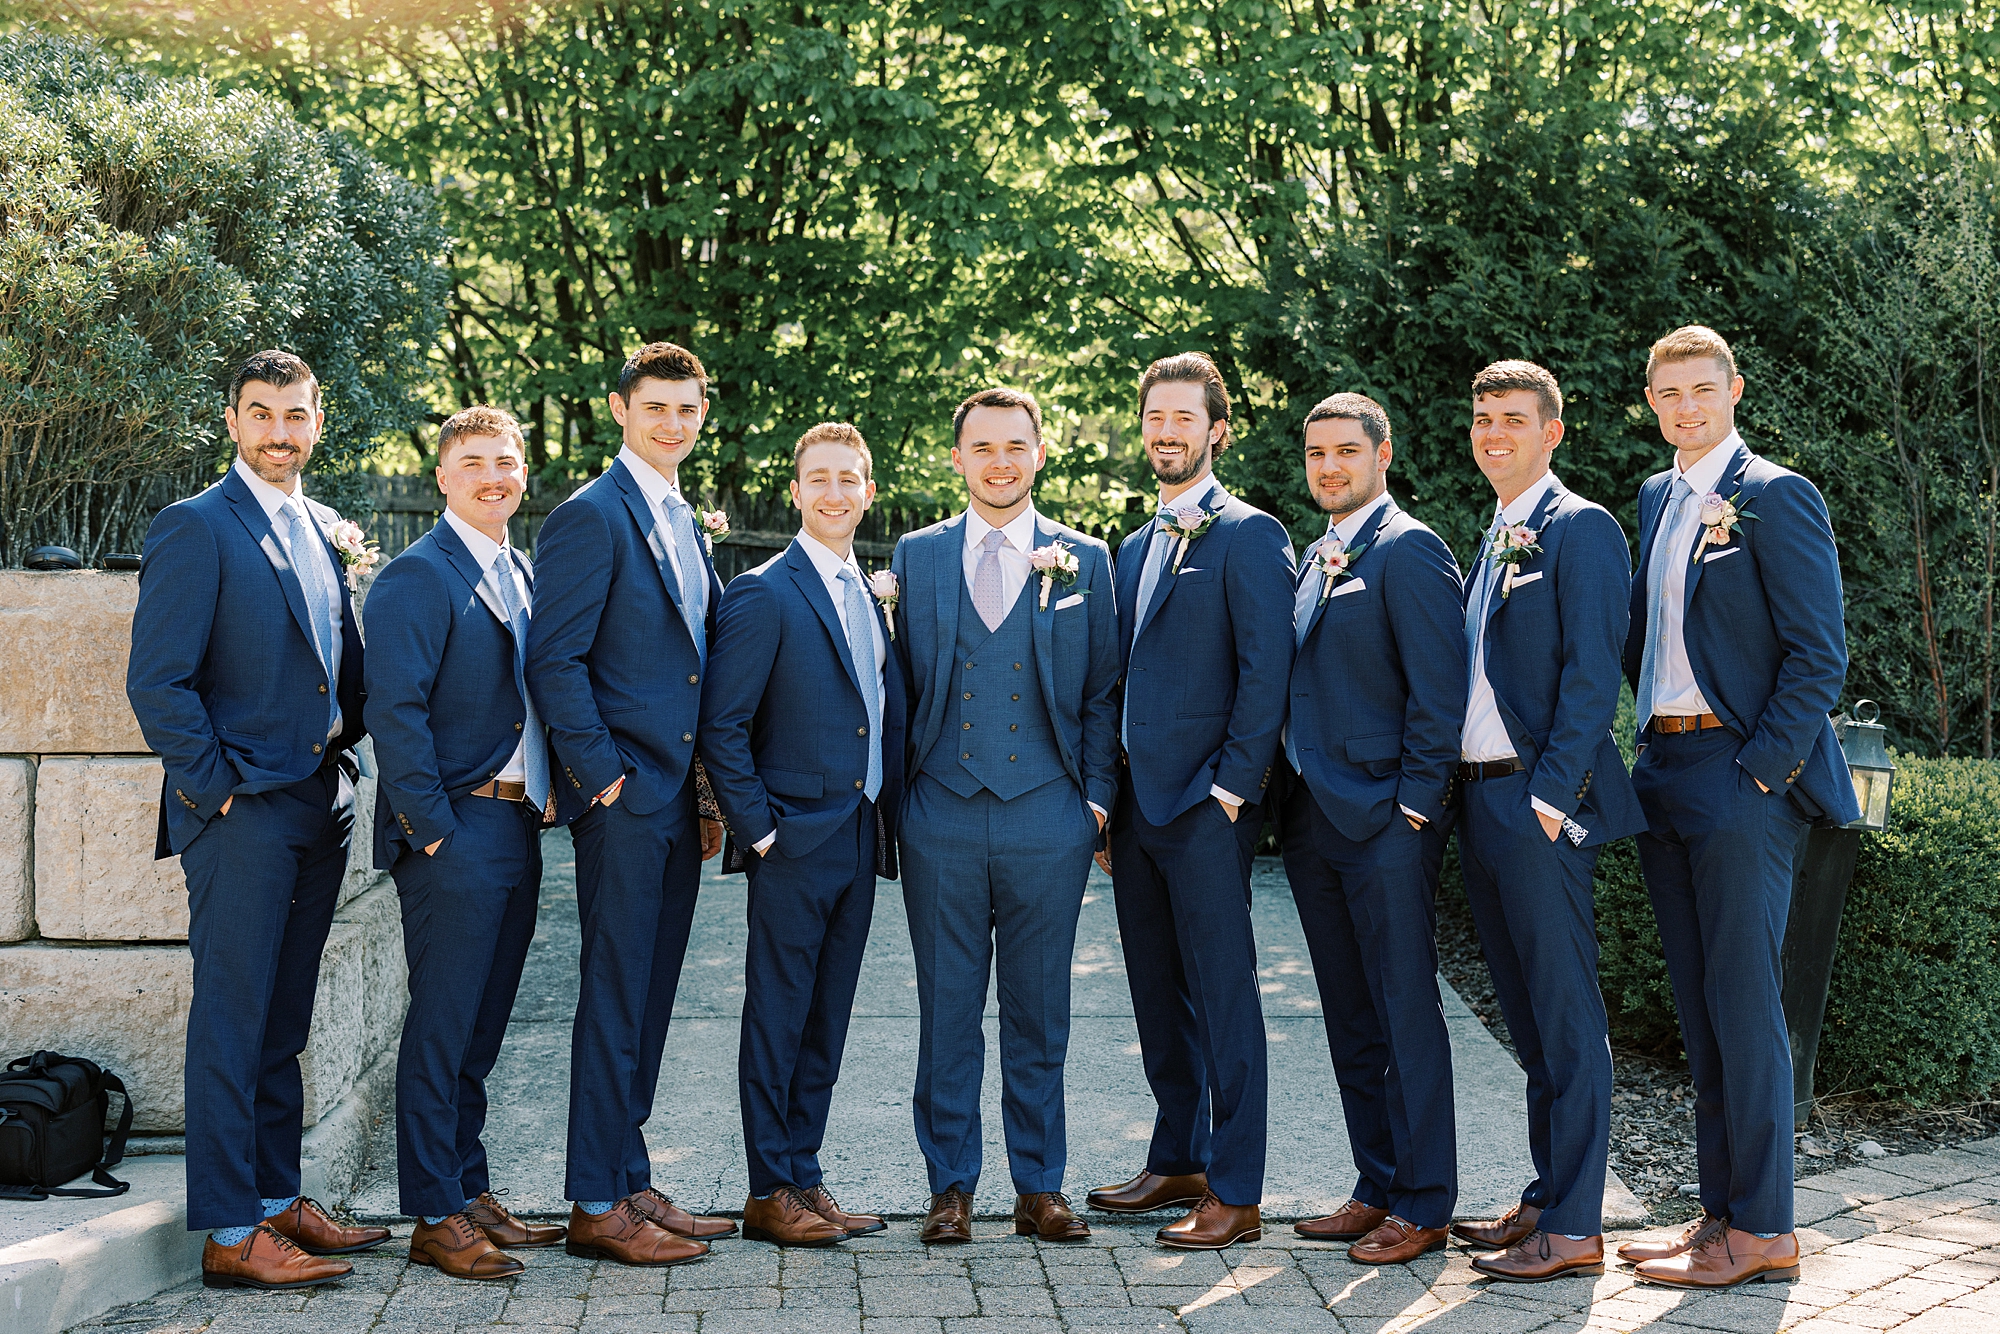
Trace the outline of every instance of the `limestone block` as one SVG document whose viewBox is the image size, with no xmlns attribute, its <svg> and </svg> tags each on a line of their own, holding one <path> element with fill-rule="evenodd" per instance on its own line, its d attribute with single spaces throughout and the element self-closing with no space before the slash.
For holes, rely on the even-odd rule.
<svg viewBox="0 0 2000 1334">
<path fill-rule="evenodd" d="M 25 758 L 0 758 L 0 941 L 22 940 L 34 934 L 32 831 L 34 764 Z"/>
<path fill-rule="evenodd" d="M 323 954 L 311 1033 L 301 1063 L 306 1098 L 305 1125 L 314 1125 L 346 1097 L 365 1068 L 397 1039 L 407 998 L 406 977 L 401 961 L 400 909 L 392 886 L 380 885 L 338 912 Z"/>
<path fill-rule="evenodd" d="M 392 882 L 384 875 L 381 885 L 342 908 L 337 920 L 357 926 L 362 930 L 362 1045 L 359 1062 L 364 1069 L 396 1046 L 408 1000 L 407 965 L 403 944 L 400 900 Z"/>
<path fill-rule="evenodd" d="M 99 571 L 51 572 L 0 570 L 0 660 L 9 666 L 0 676 L 0 754 L 142 754 L 149 751 L 125 696 L 131 621 L 137 598 L 137 574 Z"/>
<path fill-rule="evenodd" d="M 377 780 L 372 777 L 361 777 L 355 785 L 353 819 L 347 868 L 337 900 L 343 906 L 374 888 L 386 878 L 386 873 L 376 871 L 373 866 L 373 833 Z M 368 738 L 361 743 L 364 749 L 373 745 Z"/>
<path fill-rule="evenodd" d="M 57 940 L 106 941 L 186 940 L 188 926 L 188 900 L 179 857 L 153 860 L 162 776 L 161 762 L 151 758 L 45 758 L 38 765 L 35 808 L 35 873 L 36 921 L 42 937 Z"/>
<path fill-rule="evenodd" d="M 142 1134 L 179 1134 L 184 1118 L 183 1068 L 186 1018 L 192 995 L 191 958 L 184 946 L 80 946 L 30 942 L 0 947 L 0 1051 L 13 1056 L 44 1048 L 89 1058 L 124 1078 L 136 1109 L 134 1132 Z"/>
</svg>

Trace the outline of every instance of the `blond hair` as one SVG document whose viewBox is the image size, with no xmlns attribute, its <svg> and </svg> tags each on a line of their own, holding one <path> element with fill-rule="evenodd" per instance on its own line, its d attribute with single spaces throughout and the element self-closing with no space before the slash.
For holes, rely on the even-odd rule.
<svg viewBox="0 0 2000 1334">
<path fill-rule="evenodd" d="M 462 409 L 447 419 L 439 428 L 437 448 L 438 465 L 442 466 L 451 448 L 461 439 L 492 436 L 510 439 L 525 457 L 525 443 L 518 421 L 504 409 L 484 404 L 479 404 Z"/>
<path fill-rule="evenodd" d="M 814 444 L 829 443 L 846 446 L 856 451 L 862 461 L 860 470 L 864 481 L 872 479 L 872 456 L 861 432 L 851 424 L 843 422 L 824 422 L 811 427 L 798 439 L 794 449 L 795 478 L 799 475 L 800 461 L 805 450 Z"/>
<path fill-rule="evenodd" d="M 1646 371 L 1647 382 L 1650 387 L 1656 369 L 1662 365 L 1703 358 L 1713 358 L 1723 370 L 1725 380 L 1733 380 L 1737 375 L 1736 363 L 1728 343 L 1710 327 L 1691 324 L 1677 329 L 1658 340 L 1651 348 Z"/>
</svg>

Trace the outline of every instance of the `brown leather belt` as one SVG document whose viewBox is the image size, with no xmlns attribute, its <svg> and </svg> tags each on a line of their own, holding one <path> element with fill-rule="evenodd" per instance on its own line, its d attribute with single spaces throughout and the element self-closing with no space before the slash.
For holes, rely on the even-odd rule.
<svg viewBox="0 0 2000 1334">
<path fill-rule="evenodd" d="M 483 797 L 512 802 L 525 802 L 527 794 L 525 782 L 505 780 L 493 780 L 482 786 L 472 790 L 468 795 L 478 797 Z"/>
<path fill-rule="evenodd" d="M 1457 767 L 1457 778 L 1462 782 L 1502 778 L 1524 771 L 1526 767 L 1518 757 L 1501 760 L 1484 762 L 1461 762 Z"/>
<path fill-rule="evenodd" d="M 1703 713 L 1698 715 L 1654 715 L 1650 723 L 1650 730 L 1663 734 L 1676 734 L 1701 731 L 1726 726 L 1714 713 Z"/>
</svg>

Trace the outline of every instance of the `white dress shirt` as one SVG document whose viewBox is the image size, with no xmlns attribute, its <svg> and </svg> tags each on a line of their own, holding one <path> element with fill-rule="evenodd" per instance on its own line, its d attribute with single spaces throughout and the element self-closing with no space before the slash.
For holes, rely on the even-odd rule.
<svg viewBox="0 0 2000 1334">
<path fill-rule="evenodd" d="M 1172 505 L 1176 509 L 1202 506 L 1211 493 L 1219 487 L 1219 483 L 1212 473 L 1174 498 Z M 1147 562 L 1152 562 L 1159 558 L 1169 542 L 1179 540 L 1169 536 L 1163 526 L 1157 526 L 1147 553 Z M 1242 798 L 1218 785 L 1211 784 L 1211 795 L 1229 807 L 1239 807 L 1244 803 Z M 1163 486 L 1155 512 L 1168 506 Z M 1135 639 L 1140 627 L 1135 623 L 1132 632 Z M 1156 586 L 1153 597 L 1158 598 L 1161 590 Z M 1163 571 L 1161 576 L 1162 582 L 1167 577 Z M 1142 614 L 1145 609 L 1139 607 L 1138 612 Z"/>
<path fill-rule="evenodd" d="M 628 445 L 624 445 L 617 456 L 636 480 L 657 521 L 659 538 L 678 583 L 685 587 L 684 577 L 679 565 L 677 545 L 667 513 L 670 504 L 684 503 L 684 499 L 676 481 L 669 480 Z"/>
<path fill-rule="evenodd" d="M 1695 679 L 1684 642 L 1683 623 L 1686 583 L 1691 564 L 1690 556 L 1700 525 L 1700 499 L 1718 487 L 1723 475 L 1744 442 L 1734 431 L 1687 470 L 1675 469 L 1692 489 L 1692 499 L 1682 505 L 1680 519 L 1669 531 L 1665 526 L 1670 516 L 1662 514 L 1662 528 L 1651 550 L 1652 561 L 1668 561 L 1662 572 L 1662 612 L 1659 625 L 1648 628 L 1655 635 L 1653 712 L 1657 715 L 1697 715 L 1712 712 Z"/>
<path fill-rule="evenodd" d="M 302 485 L 294 479 L 294 491 L 289 493 L 260 478 L 239 456 L 231 466 L 265 511 L 276 538 L 296 570 L 301 560 L 319 559 L 323 567 L 332 560 L 323 551 L 302 557 L 291 549 L 291 511 L 296 510 L 314 532 L 320 530 L 310 511 L 304 507 Z M 327 736 L 338 735 L 343 719 L 337 701 L 337 688 L 343 652 L 342 628 L 343 622 L 342 602 L 337 589 L 330 601 L 332 662 L 328 664 L 329 686 L 336 696 L 334 718 Z M 335 584 L 344 580 L 345 572 L 336 562 L 331 564 Z"/>
<path fill-rule="evenodd" d="M 1001 573 L 1003 614 L 1009 613 L 1032 572 L 1028 554 L 1035 547 L 1037 515 L 1031 504 L 999 529 L 1005 538 L 997 553 Z M 965 538 L 962 556 L 964 578 L 968 589 L 976 586 L 977 569 L 983 554 L 983 544 L 987 534 L 997 530 L 975 511 L 968 507 L 964 529 Z"/>
<path fill-rule="evenodd" d="M 444 517 L 466 547 L 476 565 L 488 575 L 502 551 L 508 553 L 507 568 L 513 583 L 515 595 L 525 614 L 532 618 L 532 595 L 522 578 L 508 544 L 496 544 L 485 534 L 447 508 Z M 498 781 L 521 782 L 526 780 L 525 735 L 496 777 Z"/>
<path fill-rule="evenodd" d="M 1471 664 L 1469 695 L 1460 751 L 1464 761 L 1478 763 L 1518 758 L 1518 753 L 1499 713 L 1496 699 L 1485 670 L 1485 624 L 1479 627 Z M 1550 471 L 1507 505 L 1496 505 L 1495 518 L 1511 526 L 1524 523 L 1559 479 Z M 1473 579 L 1493 577 L 1487 551 L 1483 549 L 1473 568 Z M 1558 821 L 1565 818 L 1561 812 L 1538 798 L 1530 797 L 1534 810 Z M 1490 614 L 1492 597 L 1499 597 L 1497 578 L 1487 606 Z"/>
</svg>

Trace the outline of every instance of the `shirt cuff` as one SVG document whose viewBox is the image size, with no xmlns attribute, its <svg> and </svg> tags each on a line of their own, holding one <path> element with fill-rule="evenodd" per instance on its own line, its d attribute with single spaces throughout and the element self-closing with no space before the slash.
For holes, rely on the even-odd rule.
<svg viewBox="0 0 2000 1334">
<path fill-rule="evenodd" d="M 1243 803 L 1243 799 L 1223 788 L 1218 785 L 1211 785 L 1210 794 L 1225 804 L 1240 807 Z"/>
<path fill-rule="evenodd" d="M 776 831 L 774 830 L 752 846 L 753 850 L 761 856 L 767 853 L 774 844 L 776 837 Z"/>
<path fill-rule="evenodd" d="M 1531 804 L 1534 810 L 1541 814 L 1560 821 L 1567 818 L 1563 813 L 1540 799 L 1531 797 Z"/>
<path fill-rule="evenodd" d="M 1420 823 L 1427 823 L 1427 817 L 1419 812 L 1408 807 L 1399 805 L 1401 812 L 1410 818 Z"/>
<path fill-rule="evenodd" d="M 1103 807 L 1094 802 L 1086 802 L 1090 809 L 1108 820 L 1108 811 Z"/>
</svg>

